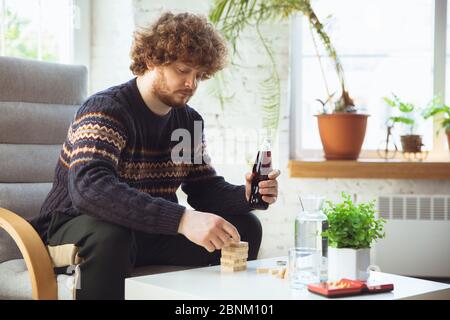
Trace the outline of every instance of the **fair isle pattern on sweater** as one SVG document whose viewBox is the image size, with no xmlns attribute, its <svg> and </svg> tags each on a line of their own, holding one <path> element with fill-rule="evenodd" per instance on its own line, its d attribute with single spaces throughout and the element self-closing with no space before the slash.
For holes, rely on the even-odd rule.
<svg viewBox="0 0 450 320">
<path fill-rule="evenodd" d="M 63 146 L 62 152 L 60 156 L 60 160 L 68 169 L 77 164 L 89 161 L 97 157 L 106 158 L 111 159 L 117 166 L 121 150 L 125 147 L 126 141 L 126 136 L 120 128 L 119 121 L 105 114 L 98 113 L 89 113 L 75 120 L 69 128 L 67 138 Z M 102 145 L 103 148 L 96 147 L 96 145 Z"/>
<path fill-rule="evenodd" d="M 126 144 L 127 138 L 121 127 L 120 122 L 112 117 L 99 112 L 85 114 L 74 121 L 70 128 L 59 159 L 62 165 L 69 169 L 73 167 L 96 159 L 111 160 L 117 168 L 119 178 L 131 185 L 139 185 L 138 190 L 152 194 L 159 193 L 175 193 L 179 186 L 178 180 L 187 178 L 191 172 L 194 176 L 190 179 L 201 179 L 215 174 L 214 170 L 208 163 L 195 166 L 189 163 L 183 163 L 177 164 L 170 160 L 162 162 L 154 162 L 153 156 L 160 156 L 170 157 L 171 150 L 148 150 L 144 149 L 136 150 L 123 150 Z M 149 183 L 152 179 L 156 179 L 155 186 L 161 179 L 174 178 L 174 186 L 163 187 L 149 186 L 141 187 L 140 183 L 145 180 Z M 124 160 L 118 161 L 123 151 Z M 132 159 L 146 159 L 143 161 L 136 162 Z M 195 172 L 201 172 L 200 176 L 195 177 Z"/>
</svg>

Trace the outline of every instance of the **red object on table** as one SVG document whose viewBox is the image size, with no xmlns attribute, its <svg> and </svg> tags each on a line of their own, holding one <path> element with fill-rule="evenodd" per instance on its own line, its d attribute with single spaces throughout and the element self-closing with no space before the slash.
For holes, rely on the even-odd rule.
<svg viewBox="0 0 450 320">
<path fill-rule="evenodd" d="M 375 293 L 388 292 L 393 290 L 394 288 L 393 284 L 372 284 L 368 285 L 365 281 L 352 280 L 348 279 L 340 279 L 342 280 L 331 282 L 322 282 L 314 284 L 310 284 L 307 286 L 309 291 L 318 294 L 328 297 L 339 297 L 344 296 L 357 295 L 369 293 Z"/>
</svg>

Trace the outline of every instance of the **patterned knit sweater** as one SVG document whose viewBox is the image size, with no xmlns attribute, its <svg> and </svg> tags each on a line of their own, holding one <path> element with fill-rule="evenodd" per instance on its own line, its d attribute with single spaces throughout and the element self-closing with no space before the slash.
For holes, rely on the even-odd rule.
<svg viewBox="0 0 450 320">
<path fill-rule="evenodd" d="M 186 208 L 178 204 L 176 192 L 180 186 L 187 195 L 188 203 L 196 210 L 214 213 L 222 216 L 236 214 L 243 214 L 250 211 L 245 195 L 245 187 L 232 185 L 226 182 L 223 177 L 217 175 L 213 167 L 206 161 L 171 161 L 171 149 L 181 141 L 171 141 L 172 131 L 182 128 L 188 130 L 194 138 L 194 121 L 199 121 L 203 130 L 203 119 L 192 107 L 174 108 L 166 115 L 160 116 L 152 112 L 145 104 L 139 92 L 135 78 L 127 82 L 98 93 L 87 99 L 78 111 L 69 129 L 56 166 L 53 186 L 44 202 L 39 215 L 30 221 L 46 243 L 47 237 L 47 230 L 53 213 L 60 212 L 74 217 L 84 213 L 124 227 L 149 233 L 170 234 L 177 234 L 180 219 Z M 196 152 L 206 152 L 202 133 L 199 143 L 190 143 L 189 155 L 192 160 Z"/>
</svg>

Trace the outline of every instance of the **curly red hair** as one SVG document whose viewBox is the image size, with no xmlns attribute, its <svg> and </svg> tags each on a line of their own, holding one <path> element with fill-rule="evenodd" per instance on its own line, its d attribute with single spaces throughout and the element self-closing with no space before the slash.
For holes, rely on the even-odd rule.
<svg viewBox="0 0 450 320">
<path fill-rule="evenodd" d="M 228 51 L 225 42 L 220 34 L 204 16 L 187 13 L 175 14 L 168 12 L 162 15 L 157 21 L 148 27 L 135 31 L 133 43 L 130 54 L 132 61 L 130 68 L 134 75 L 143 75 L 150 65 L 155 66 L 167 65 L 175 61 L 179 60 L 192 65 L 192 66 L 205 68 L 205 73 L 204 78 L 208 79 L 218 71 L 224 68 L 227 62 Z"/>
</svg>

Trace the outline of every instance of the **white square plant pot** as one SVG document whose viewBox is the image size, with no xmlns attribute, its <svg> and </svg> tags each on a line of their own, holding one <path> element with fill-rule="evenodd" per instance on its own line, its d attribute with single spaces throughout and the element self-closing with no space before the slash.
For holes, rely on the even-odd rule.
<svg viewBox="0 0 450 320">
<path fill-rule="evenodd" d="M 364 281 L 368 279 L 369 275 L 370 257 L 370 248 L 364 249 L 335 248 L 334 248 L 328 247 L 328 279 L 331 281 L 336 281 L 344 278 L 354 280 L 360 280 Z"/>
</svg>

